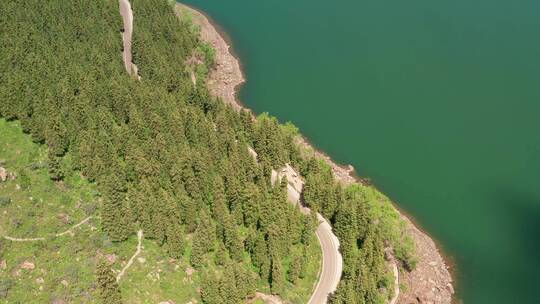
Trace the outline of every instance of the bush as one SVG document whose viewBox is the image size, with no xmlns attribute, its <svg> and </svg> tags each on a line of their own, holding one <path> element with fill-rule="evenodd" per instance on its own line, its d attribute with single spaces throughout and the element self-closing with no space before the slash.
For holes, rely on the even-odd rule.
<svg viewBox="0 0 540 304">
<path fill-rule="evenodd" d="M 12 202 L 10 197 L 0 197 L 0 206 L 6 206 L 10 204 Z"/>
<path fill-rule="evenodd" d="M 13 284 L 13 282 L 9 279 L 0 279 L 0 298 L 7 298 L 8 293 L 11 288 L 12 288 Z"/>
<path fill-rule="evenodd" d="M 27 189 L 29 188 L 31 184 L 31 180 L 25 170 L 22 170 L 19 175 L 19 185 L 20 185 L 22 189 Z"/>
</svg>

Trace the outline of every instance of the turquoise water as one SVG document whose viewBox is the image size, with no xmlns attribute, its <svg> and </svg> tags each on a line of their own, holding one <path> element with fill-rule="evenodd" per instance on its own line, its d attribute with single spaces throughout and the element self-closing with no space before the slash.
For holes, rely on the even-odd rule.
<svg viewBox="0 0 540 304">
<path fill-rule="evenodd" d="M 284 121 L 293 121 L 311 141 L 340 162 L 353 164 L 361 176 L 370 177 L 379 188 L 393 199 L 439 241 L 458 264 L 458 296 L 466 303 L 540 303 L 540 280 L 537 273 L 540 268 L 540 0 L 460 0 L 446 1 L 424 0 L 395 1 L 385 0 L 257 0 L 191 0 L 185 2 L 205 10 L 228 33 L 244 66 L 248 81 L 240 93 L 241 101 L 257 112 L 267 111 Z"/>
</svg>

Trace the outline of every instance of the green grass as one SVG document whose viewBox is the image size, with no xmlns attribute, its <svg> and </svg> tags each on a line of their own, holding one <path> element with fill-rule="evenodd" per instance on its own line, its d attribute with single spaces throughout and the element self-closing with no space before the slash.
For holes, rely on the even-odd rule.
<svg viewBox="0 0 540 304">
<path fill-rule="evenodd" d="M 8 171 L 17 175 L 15 179 L 0 183 L 0 198 L 9 198 L 12 203 L 0 203 L 0 235 L 21 238 L 45 237 L 47 241 L 25 242 L 13 242 L 0 238 L 0 261 L 5 260 L 8 269 L 0 269 L 0 302 L 11 303 L 49 303 L 58 298 L 70 303 L 98 303 L 95 287 L 94 269 L 98 258 L 110 254 L 116 255 L 116 260 L 110 267 L 118 273 L 136 250 L 137 240 L 135 234 L 125 242 L 113 243 L 101 231 L 99 212 L 99 195 L 94 184 L 88 182 L 77 172 L 65 170 L 70 173 L 63 182 L 54 182 L 49 179 L 46 161 L 46 146 L 33 143 L 29 135 L 23 133 L 19 123 L 0 120 L 0 160 Z M 194 299 L 201 303 L 197 290 L 200 286 L 197 272 L 189 279 L 185 271 L 189 264 L 190 245 L 189 241 L 183 258 L 179 260 L 169 259 L 164 251 L 151 240 L 143 240 L 142 252 L 119 283 L 125 303 L 156 303 L 173 299 L 177 303 L 186 303 Z M 283 298 L 291 303 L 306 303 L 317 281 L 322 253 L 314 234 L 310 245 L 307 249 L 308 261 L 305 276 L 294 285 L 289 282 Z M 74 235 L 53 236 L 70 228 L 89 216 L 93 217 L 90 221 L 74 230 Z M 26 261 L 34 263 L 36 269 L 26 270 L 19 267 Z M 268 286 L 259 283 L 260 291 L 268 293 Z M 70 220 L 66 223 L 61 219 L 67 215 Z M 297 245 L 293 250 L 301 252 L 302 248 Z M 7 296 L 2 299 L 2 293 L 7 289 Z M 69 168 L 69 156 L 64 165 Z M 213 262 L 207 267 L 216 267 Z"/>
<path fill-rule="evenodd" d="M 0 258 L 6 262 L 7 269 L 0 271 L 0 278 L 12 286 L 8 292 L 7 303 L 46 303 L 58 298 L 68 300 L 74 303 L 91 303 L 95 297 L 93 287 L 96 250 L 102 248 L 104 238 L 100 233 L 99 222 L 94 219 L 77 229 L 74 236 L 67 235 L 55 238 L 54 234 L 64 231 L 88 216 L 95 215 L 97 204 L 97 194 L 94 187 L 75 173 L 62 183 L 53 183 L 48 176 L 45 161 L 47 152 L 45 147 L 33 143 L 28 135 L 23 134 L 18 123 L 0 120 L 0 158 L 8 172 L 15 173 L 17 177 L 0 184 L 0 197 L 9 197 L 12 203 L 0 206 L 0 235 L 21 238 L 45 237 L 47 241 L 27 242 L 22 243 L 3 240 L 0 249 Z M 23 270 L 20 266 L 25 260 L 34 263 L 35 270 Z M 68 220 L 62 222 L 62 216 Z M 61 282 L 67 282 L 67 286 Z"/>
<path fill-rule="evenodd" d="M 78 172 L 73 172 L 64 182 L 56 183 L 50 180 L 46 166 L 46 147 L 32 142 L 30 136 L 23 134 L 19 122 L 10 122 L 0 119 L 0 159 L 8 172 L 16 173 L 17 178 L 0 184 L 0 197 L 10 197 L 11 203 L 0 206 L 0 235 L 21 238 L 45 237 L 47 241 L 27 242 L 14 242 L 0 239 L 0 260 L 5 260 L 8 269 L 0 270 L 0 299 L 6 303 L 49 303 L 55 299 L 62 299 L 70 303 L 98 303 L 94 286 L 95 282 L 94 271 L 97 258 L 108 254 L 117 255 L 116 263 L 111 264 L 112 269 L 119 272 L 134 252 L 137 244 L 136 235 L 121 243 L 111 243 L 101 230 L 98 211 L 99 197 L 94 185 L 82 178 Z M 184 280 L 187 260 L 169 261 L 162 249 L 151 241 L 144 240 L 140 257 L 145 259 L 143 264 L 137 260 L 126 273 L 120 284 L 123 296 L 127 303 L 154 303 L 171 299 L 184 304 L 193 298 L 200 301 L 194 284 Z M 74 230 L 75 234 L 58 237 L 54 234 L 67 230 L 89 216 L 94 216 L 89 222 Z M 36 269 L 26 270 L 19 267 L 26 261 L 34 263 Z M 61 222 L 60 213 L 69 216 L 69 223 Z M 2 288 L 9 289 L 6 297 L 2 300 Z M 20 186 L 23 179 L 27 179 L 24 186 Z"/>
</svg>

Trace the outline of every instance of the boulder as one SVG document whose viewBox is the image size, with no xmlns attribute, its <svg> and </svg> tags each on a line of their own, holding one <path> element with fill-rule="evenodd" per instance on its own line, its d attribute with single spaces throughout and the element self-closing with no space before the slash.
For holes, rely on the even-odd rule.
<svg viewBox="0 0 540 304">
<path fill-rule="evenodd" d="M 8 177 L 8 173 L 6 169 L 2 167 L 0 167 L 0 182 L 4 182 L 6 181 Z"/>
<path fill-rule="evenodd" d="M 66 214 L 62 213 L 61 213 L 57 215 L 57 217 L 61 222 L 61 223 L 65 225 L 70 224 L 71 224 L 72 221 L 71 220 L 70 216 Z"/>
<path fill-rule="evenodd" d="M 112 264 L 113 262 L 114 264 L 117 258 L 115 254 L 108 254 L 105 256 L 107 261 Z"/>
<path fill-rule="evenodd" d="M 20 268 L 22 269 L 33 270 L 35 269 L 35 265 L 34 263 L 27 260 L 28 261 L 24 261 L 21 265 Z"/>
</svg>

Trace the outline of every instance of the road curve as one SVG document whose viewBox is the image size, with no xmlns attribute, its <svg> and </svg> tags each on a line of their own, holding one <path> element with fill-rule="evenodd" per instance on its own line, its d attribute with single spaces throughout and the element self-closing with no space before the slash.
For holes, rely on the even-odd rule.
<svg viewBox="0 0 540 304">
<path fill-rule="evenodd" d="M 335 291 L 341 278 L 342 270 L 342 258 L 339 249 L 339 241 L 332 231 L 332 228 L 328 222 L 320 214 L 316 214 L 319 222 L 316 232 L 317 237 L 320 243 L 323 255 L 322 262 L 322 268 L 319 280 L 311 297 L 308 303 L 311 304 L 323 304 L 327 303 L 328 295 Z"/>
<path fill-rule="evenodd" d="M 321 214 L 317 213 L 317 217 L 319 224 L 316 230 L 316 235 L 322 250 L 322 268 L 319 276 L 319 280 L 307 304 L 326 304 L 328 299 L 328 295 L 332 293 L 336 290 L 341 277 L 343 266 L 343 262 L 342 257 L 339 251 L 339 240 L 333 233 L 331 225 Z M 276 182 L 278 178 L 286 176 L 288 183 L 287 187 L 288 197 L 291 202 L 298 204 L 300 201 L 303 182 L 299 176 L 291 166 L 287 165 L 280 171 L 272 170 L 271 179 L 272 183 Z M 300 211 L 304 214 L 310 214 L 310 209 L 300 204 Z"/>
</svg>

